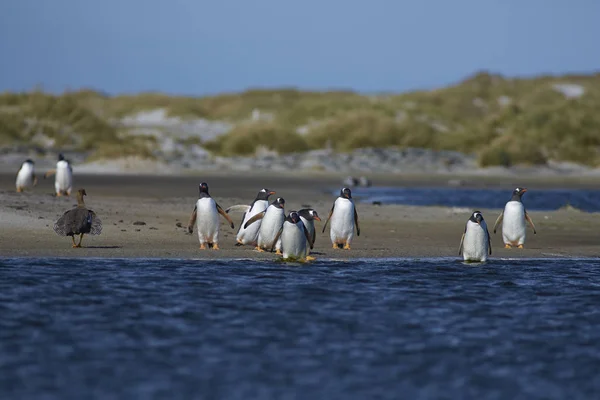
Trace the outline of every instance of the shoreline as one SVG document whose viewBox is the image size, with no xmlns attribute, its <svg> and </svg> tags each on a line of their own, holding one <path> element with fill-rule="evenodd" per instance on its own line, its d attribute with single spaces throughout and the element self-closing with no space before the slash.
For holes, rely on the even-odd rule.
<svg viewBox="0 0 600 400">
<path fill-rule="evenodd" d="M 324 221 L 316 223 L 317 235 L 313 256 L 319 261 L 331 259 L 346 260 L 394 258 L 419 258 L 444 257 L 462 260 L 458 255 L 458 246 L 470 209 L 435 206 L 378 205 L 356 202 L 362 235 L 354 238 L 351 250 L 335 250 L 331 248 L 328 231 L 320 232 L 336 195 L 331 192 L 342 185 L 344 176 L 340 174 L 250 174 L 222 172 L 180 176 L 82 175 L 74 171 L 74 188 L 84 187 L 87 192 L 86 205 L 97 212 L 103 223 L 102 235 L 96 236 L 85 235 L 82 249 L 72 249 L 70 238 L 57 236 L 52 229 L 54 221 L 75 204 L 75 198 L 56 197 L 52 195 L 53 181 L 41 179 L 37 187 L 25 193 L 14 192 L 14 174 L 0 174 L 0 257 L 135 258 L 221 260 L 235 259 L 274 260 L 280 258 L 273 253 L 260 253 L 247 246 L 234 247 L 235 237 L 242 213 L 231 213 L 236 229 L 231 229 L 221 217 L 219 250 L 199 250 L 197 235 L 185 234 L 185 228 L 197 197 L 197 186 L 200 181 L 207 181 L 211 195 L 224 208 L 237 204 L 249 204 L 259 189 L 266 187 L 286 199 L 286 211 L 311 206 L 317 210 Z M 600 254 L 600 239 L 597 234 L 597 227 L 600 223 L 600 214 L 567 209 L 552 211 L 530 211 L 539 234 L 533 235 L 528 227 L 525 249 L 503 249 L 500 231 L 495 235 L 491 232 L 493 253 L 490 260 L 502 258 L 552 258 L 593 257 Z M 597 180 L 521 178 L 503 177 L 467 178 L 461 187 L 501 187 L 511 190 L 516 185 L 530 185 L 532 189 L 555 187 L 587 188 L 599 185 Z M 374 186 L 448 186 L 448 176 L 414 174 L 410 175 L 370 175 Z M 491 229 L 500 210 L 480 207 Z M 133 225 L 139 220 L 145 225 Z M 458 174 L 451 179 L 462 179 Z"/>
</svg>

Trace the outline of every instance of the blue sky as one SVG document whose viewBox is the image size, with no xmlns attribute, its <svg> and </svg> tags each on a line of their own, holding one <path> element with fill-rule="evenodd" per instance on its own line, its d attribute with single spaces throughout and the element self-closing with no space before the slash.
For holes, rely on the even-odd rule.
<svg viewBox="0 0 600 400">
<path fill-rule="evenodd" d="M 542 73 L 587 72 L 600 70 L 600 23 L 600 0 L 373 0 L 369 1 L 319 0 L 288 1 L 280 0 L 119 0 L 5 0 L 0 7 L 0 90 L 28 90 L 39 84 L 49 92 L 88 87 L 112 93 L 151 91 L 198 95 L 237 91 L 249 88 L 291 86 L 307 89 L 351 89 L 364 92 L 399 91 L 443 86 L 457 81 L 478 70 L 485 69 L 513 76 L 533 75 Z"/>
</svg>

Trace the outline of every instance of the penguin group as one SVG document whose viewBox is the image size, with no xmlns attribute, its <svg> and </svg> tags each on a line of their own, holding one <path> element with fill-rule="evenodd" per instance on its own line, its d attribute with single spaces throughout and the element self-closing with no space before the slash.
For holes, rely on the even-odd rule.
<svg viewBox="0 0 600 400">
<path fill-rule="evenodd" d="M 287 260 L 309 261 L 314 259 L 310 254 L 316 239 L 315 221 L 322 221 L 317 211 L 310 208 L 286 211 L 284 198 L 278 197 L 270 202 L 270 198 L 277 192 L 263 187 L 250 204 L 234 205 L 224 210 L 211 196 L 206 181 L 199 184 L 199 194 L 188 223 L 187 230 L 190 235 L 197 230 L 200 249 L 219 249 L 220 215 L 228 222 L 232 230 L 236 227 L 229 214 L 233 212 L 242 212 L 242 217 L 236 233 L 236 246 L 252 246 L 259 252 L 274 252 Z M 328 226 L 332 248 L 350 250 L 355 235 L 360 236 L 358 212 L 349 187 L 343 187 L 334 201 L 322 229 L 323 234 Z M 493 229 L 493 234 L 502 224 L 502 238 L 505 248 L 524 247 L 528 223 L 536 235 L 536 228 L 522 201 L 522 196 L 527 192 L 527 188 L 517 187 L 496 220 Z M 73 247 L 80 247 L 84 234 L 96 235 L 101 233 L 102 222 L 95 212 L 86 208 L 83 198 L 87 194 L 83 188 L 77 191 L 78 206 L 66 212 L 54 225 L 54 231 L 61 236 L 72 236 Z M 491 237 L 488 227 L 481 211 L 474 211 L 466 221 L 458 252 L 465 262 L 485 262 L 492 253 Z M 44 178 L 55 176 L 54 188 L 56 196 L 70 196 L 73 184 L 73 174 L 70 162 L 60 153 L 55 168 L 46 172 Z M 27 159 L 22 164 L 16 176 L 16 192 L 22 192 L 33 187 L 38 183 L 33 160 Z M 75 242 L 75 235 L 79 235 L 79 243 Z"/>
<path fill-rule="evenodd" d="M 498 225 L 502 223 L 502 238 L 506 248 L 510 248 L 514 247 L 523 248 L 526 237 L 526 226 L 528 222 L 531 227 L 535 235 L 537 233 L 533 221 L 527 212 L 522 201 L 523 194 L 527 192 L 527 188 L 519 187 L 514 189 L 511 197 L 498 217 L 494 225 L 493 232 L 495 235 Z M 487 225 L 480 211 L 474 211 L 470 216 L 466 223 L 464 231 L 460 241 L 459 250 L 459 256 L 462 254 L 464 262 L 485 262 L 492 253 L 491 238 Z"/>
</svg>

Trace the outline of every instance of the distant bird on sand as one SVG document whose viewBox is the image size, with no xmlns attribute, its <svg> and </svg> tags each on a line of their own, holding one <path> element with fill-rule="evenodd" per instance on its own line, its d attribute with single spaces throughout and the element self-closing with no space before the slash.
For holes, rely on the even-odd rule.
<svg viewBox="0 0 600 400">
<path fill-rule="evenodd" d="M 22 192 L 24 189 L 32 187 L 36 185 L 38 181 L 34 169 L 34 160 L 28 159 L 23 162 L 20 169 L 17 174 L 16 179 L 16 192 Z"/>
<path fill-rule="evenodd" d="M 511 199 L 506 204 L 504 210 L 500 214 L 495 222 L 493 231 L 496 233 L 497 226 L 502 222 L 502 232 L 503 240 L 505 244 L 505 248 L 510 248 L 513 246 L 518 246 L 518 248 L 523 248 L 526 237 L 526 221 L 531 225 L 534 234 L 536 234 L 535 226 L 532 220 L 528 214 L 522 202 L 522 195 L 527 192 L 527 188 L 518 187 L 513 190 Z"/>
<path fill-rule="evenodd" d="M 207 183 L 203 182 L 199 186 L 199 196 L 192 213 L 188 225 L 188 233 L 193 234 L 194 225 L 197 225 L 198 237 L 199 237 L 200 249 L 206 249 L 206 245 L 215 250 L 219 249 L 218 243 L 219 237 L 219 213 L 229 222 L 232 229 L 234 229 L 234 224 L 232 220 L 210 195 Z"/>
<path fill-rule="evenodd" d="M 73 247 L 81 247 L 82 239 L 84 234 L 99 235 L 102 230 L 102 223 L 94 211 L 86 208 L 83 197 L 87 195 L 85 189 L 79 189 L 77 193 L 77 201 L 78 203 L 76 207 L 64 213 L 62 217 L 54 224 L 54 230 L 58 235 L 65 236 L 72 236 Z M 79 243 L 75 244 L 75 235 L 80 235 Z"/>
<path fill-rule="evenodd" d="M 56 196 L 60 196 L 64 195 L 69 196 L 71 192 L 72 188 L 72 168 L 69 161 L 64 158 L 63 154 L 59 154 L 58 159 L 56 166 L 56 169 L 50 170 L 45 173 L 44 178 L 45 179 L 55 174 L 55 188 Z"/>
</svg>

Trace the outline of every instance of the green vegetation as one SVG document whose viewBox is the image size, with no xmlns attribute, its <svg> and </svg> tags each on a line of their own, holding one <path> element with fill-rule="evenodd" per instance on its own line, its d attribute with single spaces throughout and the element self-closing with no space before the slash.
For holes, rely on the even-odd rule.
<svg viewBox="0 0 600 400">
<path fill-rule="evenodd" d="M 54 141 L 54 145 L 70 147 L 75 150 L 95 151 L 94 157 L 112 157 L 127 154 L 151 155 L 154 141 L 127 134 L 127 130 L 115 122 L 120 118 L 146 110 L 165 109 L 169 116 L 231 121 L 237 126 L 227 134 L 202 145 L 215 154 L 226 155 L 250 155 L 261 146 L 283 153 L 326 147 L 345 152 L 360 147 L 421 147 L 442 150 L 454 150 L 476 154 L 481 165 L 543 164 L 550 160 L 576 162 L 600 167 L 600 75 L 543 76 L 525 79 L 511 79 L 487 73 L 479 73 L 455 85 L 436 90 L 382 95 L 363 95 L 348 91 L 306 92 L 291 89 L 269 90 L 251 90 L 241 93 L 198 98 L 152 93 L 122 96 L 108 96 L 88 89 L 54 96 L 38 91 L 27 93 L 6 93 L 0 95 L 0 145 L 35 142 L 41 133 Z M 578 96 L 567 96 L 554 85 L 578 85 L 585 90 Z M 256 108 L 268 116 L 266 120 L 250 121 L 251 114 Z M 193 137 L 188 143 L 196 143 Z"/>
</svg>

